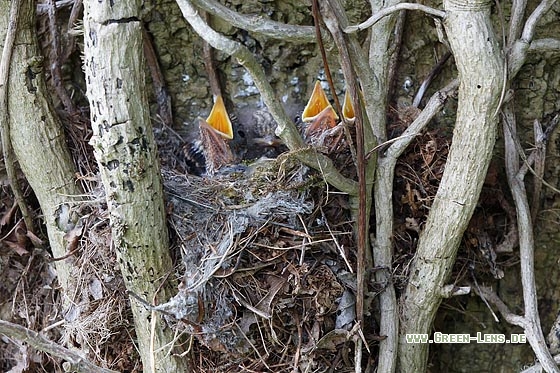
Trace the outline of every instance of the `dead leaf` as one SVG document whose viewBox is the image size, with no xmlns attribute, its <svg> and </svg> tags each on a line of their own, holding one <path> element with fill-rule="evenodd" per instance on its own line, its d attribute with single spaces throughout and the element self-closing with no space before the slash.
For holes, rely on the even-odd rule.
<svg viewBox="0 0 560 373">
<path fill-rule="evenodd" d="M 30 254 L 26 248 L 29 246 L 29 240 L 26 234 L 27 230 L 25 229 L 25 225 L 21 219 L 17 224 L 1 241 L 14 251 L 21 256 Z"/>
<path fill-rule="evenodd" d="M 79 239 L 81 238 L 83 230 L 83 226 L 84 225 L 79 222 L 74 228 L 67 232 L 64 236 L 64 240 L 67 242 L 66 247 L 67 253 L 71 253 L 77 249 L 79 243 Z"/>
<path fill-rule="evenodd" d="M 4 226 L 8 224 L 11 221 L 15 211 L 17 210 L 17 203 L 14 202 L 11 208 L 4 214 L 0 220 L 0 226 Z"/>
</svg>

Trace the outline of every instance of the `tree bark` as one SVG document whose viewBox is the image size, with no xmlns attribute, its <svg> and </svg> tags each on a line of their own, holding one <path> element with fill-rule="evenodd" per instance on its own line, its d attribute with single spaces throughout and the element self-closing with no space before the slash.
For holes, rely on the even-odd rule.
<svg viewBox="0 0 560 373">
<path fill-rule="evenodd" d="M 173 268 L 168 249 L 168 239 L 162 189 L 162 182 L 149 113 L 144 72 L 145 66 L 142 45 L 142 25 L 138 18 L 141 2 L 86 1 L 84 21 L 85 29 L 85 66 L 88 98 L 90 102 L 93 136 L 91 141 L 99 167 L 109 209 L 113 239 L 122 273 L 127 289 L 150 303 L 169 299 L 173 294 L 175 287 L 172 281 L 165 281 Z M 145 372 L 181 372 L 186 370 L 186 362 L 170 352 L 173 347 L 173 333 L 156 314 L 148 310 L 135 299 L 130 298 L 139 349 Z"/>
<path fill-rule="evenodd" d="M 35 28 L 35 1 L 25 0 L 21 4 L 19 25 L 10 67 L 8 109 L 10 136 L 13 148 L 21 169 L 25 175 L 39 202 L 44 218 L 51 249 L 54 257 L 64 257 L 67 253 L 65 234 L 74 227 L 78 217 L 72 212 L 73 202 L 71 196 L 82 194 L 76 183 L 74 166 L 66 143 L 62 126 L 48 98 L 46 85 L 42 72 L 42 58 L 39 52 Z M 73 256 L 55 262 L 59 283 L 61 287 L 65 305 L 71 305 L 70 295 L 76 285 L 71 275 Z M 1 0 L 0 5 L 0 40 L 4 40 L 10 6 L 10 2 Z"/>
<path fill-rule="evenodd" d="M 442 179 L 427 220 L 426 226 L 420 237 L 416 256 L 411 266 L 410 277 L 402 302 L 401 331 L 399 345 L 399 370 L 421 372 L 426 371 L 428 344 L 407 344 L 406 335 L 410 333 L 429 333 L 436 312 L 442 299 L 441 290 L 448 278 L 454 262 L 459 244 L 477 203 L 494 147 L 496 135 L 497 111 L 504 82 L 504 61 L 493 31 L 490 18 L 490 3 L 483 1 L 467 1 L 445 0 L 444 5 L 447 14 L 444 25 L 457 65 L 460 80 L 458 109 L 452 144 Z"/>
<path fill-rule="evenodd" d="M 393 211 L 392 196 L 394 173 L 394 163 L 379 155 L 377 162 L 376 175 L 376 181 L 373 187 L 373 194 L 376 223 L 375 236 L 372 240 L 372 253 L 374 265 L 384 269 L 375 272 L 375 281 L 383 285 L 384 289 L 379 296 L 379 323 L 380 327 L 379 334 L 387 337 L 379 343 L 378 373 L 391 373 L 395 371 L 397 363 L 398 337 L 399 321 L 395 289 L 391 280 L 393 255 Z M 374 73 L 378 86 L 370 92 L 371 107 L 376 109 L 368 111 L 369 120 L 374 126 L 373 131 L 376 135 L 378 144 L 387 141 L 386 129 L 387 105 L 390 90 L 389 71 L 391 56 L 390 51 L 393 31 L 398 13 L 394 13 L 375 24 L 370 31 L 372 36 L 369 51 L 369 64 Z M 401 0 L 382 1 L 370 0 L 373 15 L 384 7 L 399 4 Z"/>
</svg>

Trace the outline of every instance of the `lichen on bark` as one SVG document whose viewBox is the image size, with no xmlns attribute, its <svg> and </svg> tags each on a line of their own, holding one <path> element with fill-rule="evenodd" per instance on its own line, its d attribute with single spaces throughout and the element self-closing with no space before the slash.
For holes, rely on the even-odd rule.
<svg viewBox="0 0 560 373">
<path fill-rule="evenodd" d="M 175 289 L 173 278 L 167 281 L 168 275 L 173 269 L 168 247 L 168 238 L 163 200 L 161 175 L 149 113 L 144 73 L 145 67 L 142 45 L 142 26 L 138 16 L 140 2 L 121 2 L 111 5 L 107 2 L 86 1 L 84 21 L 85 29 L 85 66 L 88 96 L 93 134 L 91 141 L 99 167 L 109 209 L 114 244 L 127 290 L 150 303 L 156 303 L 170 299 Z M 173 333 L 156 313 L 147 309 L 135 299 L 131 299 L 136 334 L 145 372 L 176 372 L 185 371 L 186 367 L 183 359 L 168 353 L 173 346 Z"/>
</svg>

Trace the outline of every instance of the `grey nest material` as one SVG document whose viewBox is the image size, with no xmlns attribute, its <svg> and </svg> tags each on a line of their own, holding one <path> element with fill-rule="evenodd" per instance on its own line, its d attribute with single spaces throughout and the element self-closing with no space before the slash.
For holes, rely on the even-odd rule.
<svg viewBox="0 0 560 373">
<path fill-rule="evenodd" d="M 298 190 L 287 184 L 301 179 L 306 169 L 300 167 L 290 172 L 289 183 L 276 179 L 277 173 L 269 170 L 255 172 L 251 176 L 235 174 L 211 178 L 175 174 L 168 171 L 164 172 L 164 182 L 168 201 L 174 206 L 170 221 L 178 237 L 184 270 L 178 294 L 166 304 L 158 305 L 157 309 L 173 314 L 176 319 L 184 321 L 187 332 L 198 335 L 203 344 L 216 351 L 243 353 L 248 349 L 246 338 L 238 334 L 239 329 L 232 328 L 227 331 L 223 326 L 231 322 L 234 311 L 231 305 L 235 292 L 228 288 L 227 277 L 235 272 L 245 249 L 253 246 L 260 231 L 275 232 L 281 228 L 303 230 L 301 216 L 313 212 L 314 204 L 306 190 Z M 251 308 L 247 301 L 241 300 L 238 296 L 236 302 Z M 201 308 L 203 304 L 213 309 L 211 315 Z M 271 165 L 276 166 L 276 161 L 271 161 Z M 201 315 L 206 315 L 201 323 Z M 271 238 L 268 243 L 274 245 Z"/>
</svg>

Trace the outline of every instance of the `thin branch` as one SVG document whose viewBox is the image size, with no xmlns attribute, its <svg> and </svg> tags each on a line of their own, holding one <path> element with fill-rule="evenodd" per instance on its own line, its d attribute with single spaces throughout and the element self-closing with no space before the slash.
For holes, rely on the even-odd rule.
<svg viewBox="0 0 560 373">
<path fill-rule="evenodd" d="M 510 80 L 515 77 L 523 65 L 526 59 L 526 57 L 533 39 L 536 27 L 543 15 L 549 10 L 556 0 L 543 0 L 528 18 L 520 38 L 511 43 L 511 47 L 509 48 L 507 62 L 509 72 L 508 76 Z"/>
<path fill-rule="evenodd" d="M 4 162 L 9 183 L 12 189 L 14 196 L 22 214 L 27 230 L 33 231 L 33 223 L 20 186 L 18 182 L 14 164 L 13 153 L 10 134 L 10 126 L 8 93 L 9 75 L 10 67 L 16 36 L 19 18 L 19 12 L 22 4 L 22 0 L 13 0 L 11 4 L 8 27 L 5 40 L 0 63 L 0 133 Z"/>
<path fill-rule="evenodd" d="M 471 293 L 471 286 L 463 286 L 459 287 L 453 284 L 451 284 L 443 287 L 441 291 L 441 296 L 444 298 L 450 298 L 456 296 L 467 295 Z"/>
<path fill-rule="evenodd" d="M 207 74 L 212 94 L 217 97 L 222 95 L 222 88 L 219 80 L 212 47 L 209 43 L 203 40 L 203 54 L 204 66 Z M 209 24 L 208 13 L 204 12 L 201 12 L 201 16 L 207 24 Z"/>
<path fill-rule="evenodd" d="M 533 181 L 533 193 L 531 207 L 531 219 L 535 223 L 540 206 L 542 188 L 545 169 L 546 151 L 546 139 L 543 130 L 539 121 L 535 119 L 534 124 L 534 129 L 535 147 L 532 153 L 535 155 L 534 166 L 535 173 Z"/>
<path fill-rule="evenodd" d="M 399 140 L 394 142 L 386 152 L 386 158 L 390 158 L 396 160 L 408 146 L 415 136 L 419 134 L 431 120 L 443 107 L 448 98 L 455 92 L 459 84 L 459 80 L 455 79 L 441 90 L 433 94 L 424 109 L 412 123 L 408 127 L 399 138 Z"/>
<path fill-rule="evenodd" d="M 99 372 L 104 373 L 116 373 L 116 371 L 99 367 L 93 364 L 76 352 L 63 347 L 46 338 L 37 332 L 17 324 L 2 320 L 0 320 L 0 334 L 3 334 L 10 338 L 26 343 L 37 350 L 45 352 L 67 361 L 71 366 L 71 370 L 67 368 L 67 371 L 75 371 L 85 373 L 95 373 Z"/>
<path fill-rule="evenodd" d="M 173 128 L 173 119 L 171 98 L 168 91 L 164 76 L 161 70 L 153 43 L 152 39 L 144 24 L 142 30 L 142 38 L 144 55 L 152 80 L 152 84 L 158 106 L 158 113 L 164 126 Z"/>
<path fill-rule="evenodd" d="M 513 107 L 515 101 L 511 100 L 504 108 L 503 130 L 504 134 L 506 171 L 508 181 L 517 212 L 517 220 L 519 237 L 521 279 L 525 313 L 523 326 L 529 342 L 535 354 L 547 372 L 560 372 L 547 347 L 542 330 L 538 310 L 538 306 L 534 268 L 534 227 L 531 217 L 527 194 L 522 175 L 520 174 L 519 157 L 515 144 L 517 138 L 515 117 Z"/>
<path fill-rule="evenodd" d="M 76 39 L 77 31 L 76 33 L 77 24 L 78 20 L 81 20 L 81 13 L 83 6 L 82 0 L 75 0 L 71 10 L 68 18 L 67 29 L 66 41 L 64 50 L 60 58 L 59 64 L 63 65 L 67 61 L 71 54 L 75 49 L 76 43 Z M 60 1 L 56 1 L 57 9 Z"/>
<path fill-rule="evenodd" d="M 434 78 L 440 73 L 444 65 L 451 56 L 451 52 L 449 51 L 444 54 L 444 55 L 436 64 L 432 69 L 428 75 L 423 81 L 414 98 L 412 106 L 417 108 L 419 107 L 423 97 Z"/>
<path fill-rule="evenodd" d="M 393 33 L 393 42 L 388 52 L 389 60 L 387 70 L 387 85 L 389 90 L 393 92 L 396 82 L 396 78 L 397 70 L 400 65 L 400 53 L 403 43 L 403 35 L 407 12 L 406 11 L 402 11 L 396 16 L 396 20 Z"/>
<path fill-rule="evenodd" d="M 539 176 L 539 172 L 534 167 L 535 163 L 539 161 L 539 152 L 533 150 L 529 156 L 526 156 L 520 143 L 519 139 L 515 139 L 515 144 L 517 152 L 523 161 L 523 165 L 519 166 L 518 177 L 523 179 L 529 171 L 534 177 L 539 179 L 542 184 L 550 189 L 554 192 L 560 194 L 560 189 L 552 185 L 543 178 L 544 177 Z M 547 141 L 550 137 L 550 135 L 555 129 L 558 126 L 560 117 L 557 114 L 552 120 L 546 130 L 543 134 L 543 141 Z M 538 140 L 536 142 L 538 145 Z"/>
<path fill-rule="evenodd" d="M 342 115 L 342 111 L 339 99 L 334 85 L 325 47 L 322 41 L 321 23 L 322 19 L 320 12 L 318 0 L 312 0 L 312 13 L 314 21 L 314 28 L 317 42 L 322 60 L 325 73 L 334 102 L 336 111 L 339 116 L 344 120 L 344 116 Z"/>
<path fill-rule="evenodd" d="M 366 190 L 366 168 L 364 130 L 364 117 L 360 97 L 356 74 L 343 32 L 342 31 L 335 12 L 331 9 L 331 11 L 326 10 L 324 18 L 327 27 L 333 36 L 341 57 L 340 60 L 342 68 L 354 107 L 356 118 L 355 122 L 356 130 L 356 151 L 358 186 L 359 192 L 358 197 L 357 230 L 357 280 L 356 303 L 356 316 L 357 322 L 363 325 L 364 300 L 364 290 L 365 254 L 367 241 L 368 221 L 366 214 L 367 210 L 367 197 L 371 192 Z"/>
<path fill-rule="evenodd" d="M 60 41 L 57 23 L 57 17 L 55 0 L 47 0 L 47 4 L 49 5 L 48 12 L 49 30 L 51 38 L 52 58 L 50 62 L 50 70 L 54 87 L 57 94 L 67 112 L 69 112 L 71 116 L 77 111 L 75 106 L 63 84 L 62 74 L 61 70 L 60 55 L 61 50 L 60 45 Z"/>
<path fill-rule="evenodd" d="M 538 39 L 532 41 L 529 47 L 529 51 L 534 53 L 535 52 L 556 52 L 556 53 L 560 52 L 560 39 L 548 38 Z"/>
<path fill-rule="evenodd" d="M 525 328 L 526 322 L 524 318 L 511 312 L 506 304 L 498 297 L 496 293 L 489 288 L 485 287 L 476 287 L 472 289 L 481 297 L 496 307 L 504 319 L 509 323 L 520 327 Z"/>
<path fill-rule="evenodd" d="M 257 33 L 271 38 L 300 43 L 311 43 L 316 41 L 313 26 L 299 26 L 286 24 L 274 21 L 264 18 L 260 15 L 245 15 L 232 10 L 214 0 L 193 0 L 192 3 L 209 13 L 220 18 L 230 24 L 238 28 Z"/>
<path fill-rule="evenodd" d="M 543 0 L 528 18 L 526 22 L 521 36 L 521 40 L 525 42 L 530 43 L 533 39 L 536 27 L 541 18 L 544 16 L 556 1 L 557 0 Z"/>
<path fill-rule="evenodd" d="M 218 33 L 206 24 L 189 0 L 176 0 L 185 18 L 197 33 L 213 47 L 237 59 L 238 63 L 244 67 L 251 75 L 256 86 L 259 90 L 263 101 L 278 124 L 276 133 L 297 158 L 303 163 L 318 170 L 322 170 L 322 175 L 328 183 L 343 192 L 353 195 L 358 194 L 358 188 L 356 182 L 341 175 L 329 158 L 313 149 L 306 147 L 297 129 L 281 104 L 269 82 L 267 76 L 262 68 L 248 49 L 242 45 Z"/>
<path fill-rule="evenodd" d="M 509 47 L 516 41 L 519 36 L 521 32 L 522 24 L 524 15 L 526 10 L 527 0 L 513 0 L 510 21 L 509 34 L 508 32 L 507 45 Z"/>
<path fill-rule="evenodd" d="M 372 26 L 380 20 L 385 17 L 395 12 L 403 10 L 416 10 L 421 11 L 439 18 L 445 18 L 445 12 L 440 10 L 429 7 L 421 4 L 411 3 L 400 3 L 395 5 L 384 8 L 370 17 L 369 19 L 358 25 L 353 26 L 349 26 L 344 29 L 344 32 L 351 33 L 366 29 Z"/>
</svg>

